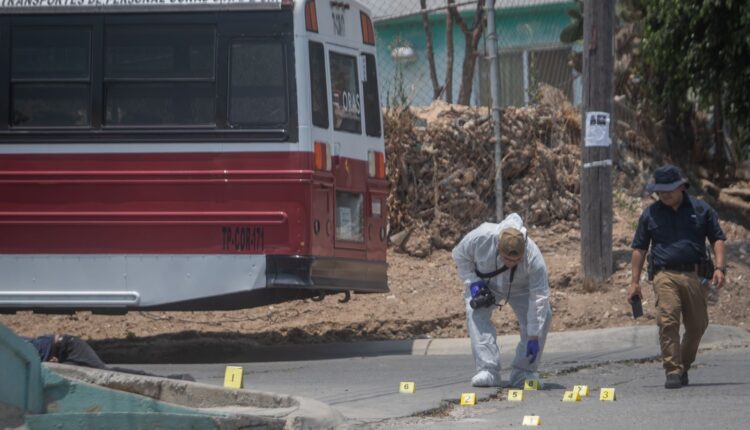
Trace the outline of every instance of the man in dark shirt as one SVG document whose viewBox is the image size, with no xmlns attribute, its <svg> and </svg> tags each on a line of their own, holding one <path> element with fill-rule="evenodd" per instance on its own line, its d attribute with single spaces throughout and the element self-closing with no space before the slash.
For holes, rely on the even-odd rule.
<svg viewBox="0 0 750 430">
<path fill-rule="evenodd" d="M 712 245 L 716 259 L 716 270 L 711 274 L 702 274 L 718 288 L 722 288 L 726 272 L 724 246 L 725 236 L 719 224 L 716 212 L 706 203 L 688 195 L 686 191 L 690 184 L 682 178 L 679 168 L 666 164 L 654 171 L 654 183 L 648 185 L 646 191 L 658 194 L 659 200 L 644 210 L 640 218 L 632 245 L 632 282 L 627 294 L 629 303 L 636 296 L 643 298 L 639 283 L 645 256 L 651 244 L 651 253 L 649 260 L 655 274 L 653 284 L 655 294 L 663 365 L 666 373 L 665 388 L 678 388 L 688 384 L 688 370 L 695 359 L 701 338 L 708 325 L 706 291 L 697 272 L 699 262 L 706 257 L 705 239 L 708 238 Z M 681 315 L 684 322 L 685 332 L 681 342 L 679 335 Z"/>
<path fill-rule="evenodd" d="M 21 338 L 30 343 L 38 352 L 41 362 L 57 362 L 65 364 L 75 365 L 105 370 L 109 370 L 138 375 L 147 376 L 160 376 L 137 370 L 118 367 L 111 367 L 106 365 L 92 348 L 83 340 L 76 336 L 56 334 L 33 337 L 23 337 Z M 190 381 L 196 381 L 190 374 L 173 374 L 165 376 L 166 378 Z"/>
</svg>

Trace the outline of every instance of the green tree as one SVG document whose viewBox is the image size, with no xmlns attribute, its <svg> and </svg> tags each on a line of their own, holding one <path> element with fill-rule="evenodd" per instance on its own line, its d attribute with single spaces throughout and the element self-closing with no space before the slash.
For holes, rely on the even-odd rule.
<svg viewBox="0 0 750 430">
<path fill-rule="evenodd" d="M 644 82 L 653 101 L 665 114 L 665 120 L 684 124 L 693 107 L 711 112 L 713 116 L 711 131 L 716 148 L 715 152 L 716 168 L 731 167 L 733 160 L 743 161 L 750 146 L 750 98 L 746 95 L 750 86 L 750 2 L 737 0 L 653 0 L 646 3 L 643 50 L 644 62 Z M 671 147 L 683 145 L 682 150 L 685 154 L 692 142 L 670 142 Z M 731 176 L 731 170 L 725 168 L 723 177 Z"/>
</svg>

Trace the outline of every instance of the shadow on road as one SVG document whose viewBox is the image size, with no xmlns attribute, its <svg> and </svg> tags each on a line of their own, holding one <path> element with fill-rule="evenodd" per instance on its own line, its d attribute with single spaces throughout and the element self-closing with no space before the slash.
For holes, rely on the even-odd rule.
<svg viewBox="0 0 750 430">
<path fill-rule="evenodd" d="M 345 333 L 329 334 L 318 336 L 305 334 L 304 342 L 294 343 L 293 329 L 285 337 L 277 332 L 246 335 L 235 332 L 218 332 L 212 333 L 189 331 L 138 338 L 93 340 L 88 342 L 105 363 L 172 364 L 190 364 L 279 361 L 292 361 L 411 354 L 414 340 L 384 340 L 373 342 L 380 339 L 361 339 L 369 342 L 340 342 L 341 338 L 346 338 Z M 332 344 L 332 339 L 340 340 Z"/>
</svg>

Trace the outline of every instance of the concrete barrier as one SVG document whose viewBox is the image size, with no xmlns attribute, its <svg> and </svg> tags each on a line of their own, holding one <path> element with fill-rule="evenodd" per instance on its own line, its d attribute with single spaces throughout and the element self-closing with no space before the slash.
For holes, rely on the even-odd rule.
<svg viewBox="0 0 750 430">
<path fill-rule="evenodd" d="M 0 428 L 39 430 L 79 430 L 92 429 L 129 430 L 146 429 L 237 430 L 251 428 L 278 429 L 309 429 L 332 428 L 342 423 L 344 419 L 339 413 L 323 403 L 311 399 L 245 390 L 236 390 L 196 383 L 52 363 L 41 364 L 36 349 L 0 324 Z"/>
<path fill-rule="evenodd" d="M 247 390 L 228 389 L 206 384 L 139 375 L 51 363 L 47 363 L 47 368 L 71 381 L 75 381 L 80 385 L 89 385 L 132 395 L 138 398 L 187 408 L 195 413 L 201 413 L 209 415 L 218 428 L 229 430 L 259 426 L 264 428 L 309 429 L 332 428 L 344 422 L 343 416 L 329 406 L 313 399 Z M 91 400 L 87 405 L 67 406 L 66 410 L 87 410 L 99 404 Z M 108 409 L 111 413 L 117 411 Z"/>
<path fill-rule="evenodd" d="M 4 404 L 9 411 L 11 407 L 24 412 L 41 413 L 43 408 L 42 383 L 40 371 L 40 361 L 37 350 L 0 323 L 0 382 L 0 404 Z"/>
</svg>

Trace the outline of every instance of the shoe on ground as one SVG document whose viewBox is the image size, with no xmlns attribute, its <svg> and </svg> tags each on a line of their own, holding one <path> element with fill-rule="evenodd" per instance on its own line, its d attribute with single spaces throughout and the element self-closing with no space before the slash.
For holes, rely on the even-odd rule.
<svg viewBox="0 0 750 430">
<path fill-rule="evenodd" d="M 665 387 L 665 388 L 670 389 L 674 389 L 681 388 L 683 384 L 682 385 L 681 375 L 679 374 L 668 374 L 666 378 Z"/>
<path fill-rule="evenodd" d="M 477 387 L 500 387 L 500 380 L 499 376 L 492 373 L 486 370 L 482 370 L 475 374 L 471 381 L 472 386 Z"/>
<path fill-rule="evenodd" d="M 682 386 L 686 386 L 689 385 L 688 371 L 686 369 L 680 376 L 680 378 Z"/>
</svg>

